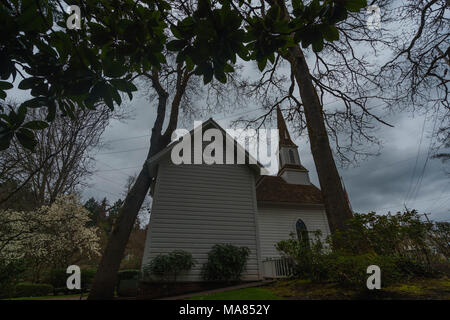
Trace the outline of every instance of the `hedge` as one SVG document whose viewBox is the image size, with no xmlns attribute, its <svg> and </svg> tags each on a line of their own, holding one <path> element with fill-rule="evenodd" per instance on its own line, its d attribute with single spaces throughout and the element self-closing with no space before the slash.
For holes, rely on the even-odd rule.
<svg viewBox="0 0 450 320">
<path fill-rule="evenodd" d="M 66 269 L 62 268 L 58 268 L 60 269 L 55 269 L 51 270 L 49 279 L 49 283 L 55 288 L 57 292 L 65 292 L 65 293 L 74 291 L 76 290 L 71 290 L 67 289 L 67 284 L 66 286 L 67 279 L 70 275 L 66 273 Z M 89 288 L 94 278 L 96 273 L 96 269 L 81 269 L 81 284 L 83 290 Z"/>
<path fill-rule="evenodd" d="M 50 284 L 44 284 L 24 283 L 20 283 L 15 286 L 14 292 L 14 296 L 17 297 L 33 297 L 44 296 L 49 295 L 53 293 L 53 286 Z"/>
<path fill-rule="evenodd" d="M 125 270 L 122 270 L 118 272 L 117 279 L 118 281 L 123 280 L 138 279 L 140 274 L 140 270 L 134 269 L 129 269 Z"/>
</svg>

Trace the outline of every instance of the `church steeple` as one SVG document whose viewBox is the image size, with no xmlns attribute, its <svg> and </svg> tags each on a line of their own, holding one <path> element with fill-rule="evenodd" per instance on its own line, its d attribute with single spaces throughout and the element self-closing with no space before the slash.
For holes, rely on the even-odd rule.
<svg viewBox="0 0 450 320">
<path fill-rule="evenodd" d="M 279 169 L 278 176 L 280 176 L 287 182 L 291 184 L 296 184 L 309 185 L 310 183 L 308 171 L 301 164 L 297 145 L 292 140 L 280 108 L 277 105 L 277 125 L 279 132 Z"/>
<path fill-rule="evenodd" d="M 280 108 L 277 105 L 277 125 L 279 132 L 279 146 L 288 146 L 297 148 L 297 147 L 294 142 L 292 142 L 291 138 L 288 131 L 285 121 Z"/>
</svg>

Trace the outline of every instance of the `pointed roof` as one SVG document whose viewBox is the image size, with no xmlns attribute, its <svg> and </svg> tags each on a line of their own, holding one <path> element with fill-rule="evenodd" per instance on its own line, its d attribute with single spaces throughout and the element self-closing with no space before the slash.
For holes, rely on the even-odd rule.
<svg viewBox="0 0 450 320">
<path fill-rule="evenodd" d="M 201 125 L 194 128 L 189 132 L 185 135 L 189 135 L 193 136 L 194 132 L 200 130 L 202 131 L 209 128 L 215 128 L 220 130 L 224 136 L 224 138 L 232 141 L 236 149 L 237 147 L 237 152 L 243 152 L 245 156 L 246 163 L 250 168 L 254 170 L 260 175 L 267 174 L 267 171 L 261 163 L 255 159 L 250 154 L 244 147 L 240 145 L 238 141 L 229 135 L 217 122 L 211 118 L 206 121 L 204 121 Z M 151 173 L 155 174 L 156 167 L 163 157 L 169 153 L 175 145 L 179 143 L 183 140 L 183 136 L 172 142 L 162 150 L 152 157 L 145 161 Z"/>
<path fill-rule="evenodd" d="M 277 105 L 277 125 L 279 132 L 279 146 L 284 146 L 297 147 L 295 143 L 292 141 L 290 136 L 283 116 L 280 108 Z"/>
</svg>

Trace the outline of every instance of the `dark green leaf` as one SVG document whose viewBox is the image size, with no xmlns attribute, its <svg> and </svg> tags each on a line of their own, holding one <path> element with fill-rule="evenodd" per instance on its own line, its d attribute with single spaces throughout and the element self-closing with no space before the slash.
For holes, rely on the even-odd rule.
<svg viewBox="0 0 450 320">
<path fill-rule="evenodd" d="M 127 67 L 121 62 L 108 59 L 104 61 L 104 74 L 109 77 L 114 78 L 118 78 L 123 76 L 127 71 Z"/>
<path fill-rule="evenodd" d="M 4 81 L 0 81 L 0 89 L 3 90 L 7 90 L 13 88 L 13 85 L 9 82 Z"/>
<path fill-rule="evenodd" d="M 339 40 L 339 32 L 337 28 L 335 26 L 331 25 L 325 25 L 322 29 L 322 34 L 324 39 L 330 42 Z"/>
<path fill-rule="evenodd" d="M 345 8 L 352 12 L 359 12 L 361 9 L 366 7 L 367 5 L 367 1 L 365 0 L 346 0 L 345 3 Z"/>
<path fill-rule="evenodd" d="M 261 72 L 265 69 L 267 62 L 267 58 L 263 58 L 257 61 L 258 67 Z"/>
<path fill-rule="evenodd" d="M 34 149 L 37 144 L 34 134 L 32 131 L 24 128 L 21 128 L 16 132 L 16 136 L 20 144 L 27 149 L 31 150 L 29 151 L 34 151 Z"/>
<path fill-rule="evenodd" d="M 166 46 L 169 51 L 179 51 L 183 49 L 187 44 L 185 40 L 173 40 L 169 42 Z"/>
<path fill-rule="evenodd" d="M 40 121 L 36 120 L 37 121 L 31 121 L 26 123 L 21 127 L 33 130 L 41 130 L 46 128 L 49 126 L 48 123 L 44 121 Z"/>
</svg>

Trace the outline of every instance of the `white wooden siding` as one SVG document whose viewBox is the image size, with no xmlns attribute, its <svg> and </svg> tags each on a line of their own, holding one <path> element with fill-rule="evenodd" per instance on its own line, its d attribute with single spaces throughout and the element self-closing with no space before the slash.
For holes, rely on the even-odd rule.
<svg viewBox="0 0 450 320">
<path fill-rule="evenodd" d="M 182 281 L 201 281 L 201 267 L 207 260 L 207 255 L 214 244 L 228 243 L 240 246 L 247 246 L 251 251 L 247 264 L 247 269 L 242 278 L 244 280 L 254 280 L 261 279 L 257 256 L 256 203 L 254 199 L 254 192 L 255 178 L 253 172 L 246 165 L 173 165 L 163 160 L 159 166 L 155 191 L 143 260 L 143 265 L 160 253 L 165 254 L 177 248 L 192 253 L 198 264 L 188 273 L 178 278 Z"/>
<path fill-rule="evenodd" d="M 284 207 L 281 205 L 274 207 L 270 206 L 266 206 L 259 204 L 258 213 L 259 232 L 260 236 L 261 255 L 263 260 L 267 258 L 275 257 L 279 257 L 280 253 L 275 249 L 275 244 L 282 240 L 289 240 L 291 231 L 296 234 L 295 226 L 298 219 L 302 219 L 309 231 L 321 230 L 323 239 L 330 233 L 325 211 L 322 209 L 305 209 L 290 207 Z"/>
</svg>

